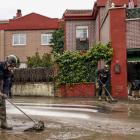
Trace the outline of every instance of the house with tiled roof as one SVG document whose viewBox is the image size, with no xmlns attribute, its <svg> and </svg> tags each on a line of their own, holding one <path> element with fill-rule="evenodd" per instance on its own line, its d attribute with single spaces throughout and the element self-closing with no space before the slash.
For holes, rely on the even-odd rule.
<svg viewBox="0 0 140 140">
<path fill-rule="evenodd" d="M 120 98 L 127 98 L 128 94 L 128 89 L 127 85 L 130 84 L 132 89 L 133 89 L 132 83 L 137 83 L 139 87 L 137 91 L 140 91 L 140 58 L 139 53 L 140 55 L 140 39 L 139 41 L 140 27 L 140 0 L 131 0 L 133 1 L 125 0 L 97 0 L 94 4 L 93 9 L 83 10 L 74 10 L 68 9 L 64 12 L 63 16 L 65 21 L 65 50 L 69 50 L 73 51 L 78 50 L 85 52 L 92 46 L 93 39 L 95 43 L 101 42 L 102 44 L 106 44 L 111 39 L 111 46 L 113 49 L 114 54 L 112 57 L 110 67 L 111 75 L 110 91 L 113 97 Z M 98 68 L 103 68 L 105 63 L 99 60 Z M 135 75 L 137 77 L 132 77 Z"/>
<path fill-rule="evenodd" d="M 17 55 L 20 59 L 21 63 L 21 67 L 26 67 L 25 62 L 26 64 L 27 59 L 27 55 L 31 57 L 38 51 L 41 57 L 44 53 L 49 53 L 50 55 L 51 48 L 49 43 L 50 41 L 51 36 L 55 29 L 58 29 L 63 21 L 58 19 L 59 18 L 51 18 L 35 13 L 31 13 L 27 15 L 23 16 L 22 17 L 21 10 L 17 10 L 17 15 L 13 19 L 5 20 L 0 21 L 0 60 L 3 61 L 5 60 L 7 55 L 13 54 Z"/>
<path fill-rule="evenodd" d="M 92 10 L 69 10 L 67 9 L 63 15 L 65 20 L 66 25 L 65 28 L 65 34 L 66 38 L 65 42 L 66 50 L 72 50 L 70 51 L 80 50 L 85 51 L 89 50 L 89 47 L 92 46 L 92 40 L 96 38 L 97 38 L 98 30 L 96 30 L 97 28 L 97 21 L 95 20 L 93 20 L 95 13 L 94 13 L 95 11 L 91 9 Z M 85 41 L 81 41 L 79 40 L 82 39 L 86 38 L 86 40 Z"/>
</svg>

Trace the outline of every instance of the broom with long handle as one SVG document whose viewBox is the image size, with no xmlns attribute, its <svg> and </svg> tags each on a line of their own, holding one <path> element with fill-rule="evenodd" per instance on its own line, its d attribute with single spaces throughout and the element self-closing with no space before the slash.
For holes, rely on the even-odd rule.
<svg viewBox="0 0 140 140">
<path fill-rule="evenodd" d="M 19 110 L 31 120 L 35 123 L 36 123 L 35 120 L 34 120 L 23 111 L 12 102 L 7 98 L 4 100 L 7 100 L 9 102 Z M 3 95 L 0 91 L 0 95 L 3 96 Z"/>
<path fill-rule="evenodd" d="M 44 122 L 43 121 L 39 121 L 39 123 L 38 123 L 34 120 L 22 110 L 18 107 L 11 101 L 7 98 L 4 100 L 7 100 L 9 102 L 19 110 L 31 120 L 35 123 L 35 124 L 32 129 L 37 130 L 43 130 L 44 128 Z M 0 91 L 0 95 L 3 96 L 3 95 Z"/>
<path fill-rule="evenodd" d="M 107 102 L 117 102 L 117 99 L 113 99 L 113 98 L 109 92 L 106 88 L 105 86 L 104 88 L 107 92 L 111 99 L 112 100 Z M 103 84 L 100 79 L 99 80 L 103 87 Z"/>
</svg>

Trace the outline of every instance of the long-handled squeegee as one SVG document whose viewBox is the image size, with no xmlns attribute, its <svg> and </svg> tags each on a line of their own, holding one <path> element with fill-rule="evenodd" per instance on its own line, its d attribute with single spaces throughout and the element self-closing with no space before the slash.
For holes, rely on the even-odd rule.
<svg viewBox="0 0 140 140">
<path fill-rule="evenodd" d="M 117 99 L 113 99 L 113 98 L 109 92 L 106 88 L 105 86 L 104 88 L 107 92 L 111 99 L 112 100 L 107 101 L 110 103 L 115 102 L 117 102 Z M 103 82 L 102 84 L 101 80 L 99 80 L 102 85 L 103 87 Z"/>
<path fill-rule="evenodd" d="M 18 107 L 12 102 L 7 98 L 5 99 L 9 102 L 19 110 L 31 120 L 35 123 L 33 127 L 29 129 L 24 130 L 24 131 L 33 130 L 44 130 L 44 122 L 43 121 L 39 121 L 38 123 L 34 120 L 22 110 Z M 2 96 L 3 95 L 0 91 L 0 95 Z"/>
</svg>

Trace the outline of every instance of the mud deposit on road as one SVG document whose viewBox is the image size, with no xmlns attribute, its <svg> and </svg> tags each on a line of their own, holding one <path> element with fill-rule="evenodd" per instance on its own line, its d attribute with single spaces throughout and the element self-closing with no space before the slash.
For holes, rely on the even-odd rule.
<svg viewBox="0 0 140 140">
<path fill-rule="evenodd" d="M 28 128 L 33 127 L 34 123 L 29 120 L 26 116 L 19 114 L 8 114 L 8 123 L 13 126 L 13 130 L 9 131 L 0 129 L 0 140 L 140 140 L 140 102 L 135 102 L 121 101 L 116 104 L 109 104 L 105 102 L 100 102 L 87 99 L 72 99 L 62 100 L 58 99 L 58 100 L 45 99 L 41 98 L 42 104 L 48 103 L 51 105 L 42 105 L 46 108 L 43 110 L 35 108 L 38 112 L 38 110 L 45 112 L 45 111 L 50 115 L 32 114 L 31 116 L 37 123 L 41 119 L 45 124 L 45 129 L 42 131 L 34 131 L 24 132 L 24 130 Z M 24 100 L 12 100 L 15 102 L 20 104 L 23 109 L 27 108 L 27 104 L 25 107 L 21 103 L 40 103 L 40 99 L 33 102 L 30 102 L 34 100 L 28 98 Z M 67 114 L 72 114 L 78 115 L 76 117 L 73 115 L 73 117 L 60 116 L 61 114 L 64 115 Z M 87 107 L 83 107 L 80 105 L 88 105 Z M 78 117 L 85 115 L 87 117 Z M 10 110 L 9 105 L 8 106 L 8 110 Z M 56 107 L 54 106 L 59 103 Z M 70 110 L 70 108 L 73 109 L 74 110 Z M 28 108 L 31 108 L 29 105 Z M 95 112 L 92 110 L 96 110 Z M 57 114 L 55 117 L 55 113 Z M 30 109 L 33 110 L 34 108 Z"/>
<path fill-rule="evenodd" d="M 15 124 L 13 126 L 13 131 L 1 130 L 1 134 L 0 139 L 3 140 L 73 140 L 92 140 L 96 139 L 101 140 L 119 140 L 117 139 L 124 140 L 133 140 L 131 139 L 139 140 L 139 135 L 140 129 L 135 127 L 129 126 L 122 124 L 117 124 L 119 125 L 114 124 L 114 125 L 108 123 L 88 122 L 86 121 L 78 122 L 78 120 L 72 121 L 70 123 L 63 120 L 55 120 L 55 118 L 54 117 L 52 121 L 46 120 L 44 120 L 45 124 L 45 127 L 44 131 L 36 131 L 22 132 L 26 129 L 30 127 L 32 127 L 33 123 L 26 121 L 24 123 L 21 121 L 17 120 L 11 121 L 7 121 L 11 124 Z M 79 123 L 74 123 L 75 121 Z"/>
</svg>

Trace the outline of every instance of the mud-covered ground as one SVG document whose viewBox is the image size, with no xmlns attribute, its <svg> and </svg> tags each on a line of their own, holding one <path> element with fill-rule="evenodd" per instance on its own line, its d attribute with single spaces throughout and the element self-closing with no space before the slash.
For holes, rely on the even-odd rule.
<svg viewBox="0 0 140 140">
<path fill-rule="evenodd" d="M 95 99 L 84 98 L 86 99 L 81 98 L 75 99 L 77 98 L 55 98 L 33 97 L 14 97 L 10 100 L 13 102 L 20 108 L 24 111 L 32 118 L 37 122 L 41 119 L 45 124 L 45 129 L 42 131 L 30 131 L 24 132 L 25 129 L 33 127 L 34 123 L 9 103 L 7 101 L 7 108 L 8 124 L 13 126 L 13 130 L 6 130 L 0 129 L 0 140 L 140 140 L 140 101 L 134 101 L 118 100 L 118 102 L 110 104 L 104 101 L 99 102 Z"/>
</svg>

